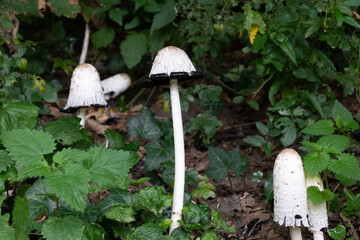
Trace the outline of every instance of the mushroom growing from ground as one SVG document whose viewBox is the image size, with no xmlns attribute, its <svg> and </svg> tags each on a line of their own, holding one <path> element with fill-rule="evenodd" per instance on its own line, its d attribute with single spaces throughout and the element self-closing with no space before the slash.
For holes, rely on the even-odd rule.
<svg viewBox="0 0 360 240">
<path fill-rule="evenodd" d="M 307 227 L 309 226 L 308 217 L 307 194 L 305 183 L 305 176 L 301 158 L 297 152 L 290 148 L 288 148 L 281 151 L 275 160 L 273 177 L 274 199 L 274 221 L 281 225 L 285 224 L 286 227 L 290 227 L 290 235 L 292 240 L 302 240 L 300 225 Z"/>
<path fill-rule="evenodd" d="M 175 161 L 175 172 L 172 211 L 171 217 L 172 223 L 170 226 L 170 233 L 176 228 L 180 226 L 178 222 L 181 218 L 182 214 L 185 179 L 185 154 L 182 118 L 178 85 L 178 81 L 181 81 L 191 79 L 199 79 L 203 77 L 203 74 L 197 72 L 194 66 L 188 56 L 183 50 L 173 46 L 169 46 L 160 50 L 157 54 L 155 58 L 148 78 L 143 81 L 143 86 L 147 87 L 151 87 L 170 83 L 170 90 L 171 106 L 173 126 L 174 135 Z"/>
<path fill-rule="evenodd" d="M 130 87 L 131 83 L 131 79 L 128 74 L 122 73 L 120 73 L 105 79 L 101 81 L 101 84 L 103 88 L 106 100 L 109 100 L 110 98 L 114 98 L 121 94 L 123 92 Z"/>
<path fill-rule="evenodd" d="M 310 223 L 310 227 L 308 228 L 313 234 L 314 240 L 322 240 L 324 239 L 324 235 L 322 231 L 327 230 L 328 226 L 328 218 L 327 213 L 326 202 L 324 202 L 318 205 L 314 205 L 311 201 L 312 200 L 308 199 L 309 219 Z M 319 175 L 312 178 L 310 176 L 306 175 L 305 181 L 306 185 L 306 188 L 313 186 L 318 187 L 320 191 L 324 191 L 323 183 Z"/>
<path fill-rule="evenodd" d="M 83 128 L 85 125 L 85 119 L 86 109 L 89 107 L 103 107 L 107 106 L 107 102 L 104 96 L 103 90 L 101 86 L 99 75 L 96 69 L 90 64 L 85 63 L 79 65 L 75 68 L 71 78 L 70 89 L 68 98 L 66 106 L 60 111 L 68 113 L 78 112 L 76 116 L 81 119 L 80 124 Z"/>
</svg>

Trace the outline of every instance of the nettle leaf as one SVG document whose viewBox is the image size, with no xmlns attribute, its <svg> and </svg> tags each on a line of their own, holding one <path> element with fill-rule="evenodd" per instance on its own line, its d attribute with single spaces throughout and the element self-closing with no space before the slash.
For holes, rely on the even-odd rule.
<svg viewBox="0 0 360 240">
<path fill-rule="evenodd" d="M 339 225 L 335 228 L 331 229 L 329 229 L 329 235 L 332 239 L 337 240 L 344 240 L 346 235 L 346 227 L 341 224 L 337 224 Z"/>
<path fill-rule="evenodd" d="M 105 27 L 91 34 L 91 40 L 94 47 L 96 49 L 103 47 L 105 47 L 111 43 L 114 40 L 115 36 L 115 32 L 113 28 L 108 26 Z"/>
<path fill-rule="evenodd" d="M 83 239 L 92 240 L 104 239 L 105 232 L 104 228 L 103 228 L 97 224 L 92 222 L 86 222 L 88 221 L 84 222 L 84 226 L 85 226 L 83 230 Z"/>
<path fill-rule="evenodd" d="M 328 189 L 324 189 L 322 192 L 318 187 L 314 186 L 311 186 L 307 188 L 307 195 L 308 197 L 311 201 L 313 205 L 318 205 L 324 202 L 332 200 L 336 195 L 329 190 Z"/>
<path fill-rule="evenodd" d="M 143 55 L 147 52 L 148 48 L 148 41 L 147 36 L 141 33 L 135 33 L 135 34 L 128 36 L 125 40 L 121 42 L 120 46 L 122 55 L 125 63 L 128 68 L 132 68 L 138 64 L 141 60 Z"/>
<path fill-rule="evenodd" d="M 342 175 L 355 180 L 360 180 L 360 170 L 358 161 L 356 157 L 352 155 L 343 153 L 345 154 L 342 154 L 337 156 L 338 160 L 332 159 L 330 161 L 328 168 L 335 173 L 338 174 Z"/>
<path fill-rule="evenodd" d="M 303 159 L 303 164 L 304 168 L 309 175 L 311 177 L 315 177 L 319 172 L 324 170 L 327 167 L 330 160 L 330 157 L 328 153 L 324 152 L 316 152 L 315 151 L 308 153 Z"/>
<path fill-rule="evenodd" d="M 175 19 L 176 15 L 175 8 L 174 10 L 175 4 L 176 3 L 172 0 L 168 0 L 170 1 L 165 1 L 165 3 L 161 6 L 160 11 L 155 14 L 154 17 L 150 30 L 152 32 L 165 26 L 170 23 Z"/>
<path fill-rule="evenodd" d="M 133 208 L 129 206 L 121 206 L 121 205 L 113 208 L 106 214 L 106 218 L 122 223 L 129 223 L 135 221 L 136 219 L 134 215 L 135 214 Z"/>
<path fill-rule="evenodd" d="M 96 221 L 98 216 L 102 214 L 101 211 L 98 206 L 93 203 L 89 202 L 87 202 L 86 205 L 84 212 L 81 212 L 75 211 L 67 205 L 60 206 L 60 207 L 58 210 L 58 212 L 59 216 L 63 217 L 68 216 L 70 215 L 75 216 L 79 219 L 83 220 L 84 221 L 94 222 Z"/>
<path fill-rule="evenodd" d="M 341 135 L 327 135 L 320 138 L 319 139 L 316 143 L 322 146 L 322 151 L 329 153 L 336 154 L 340 154 L 348 148 L 350 144 L 350 141 L 348 137 Z"/>
<path fill-rule="evenodd" d="M 81 9 L 80 5 L 79 5 L 78 1 L 63 1 L 53 0 L 49 0 L 48 2 L 51 9 L 53 13 L 60 17 L 63 16 L 71 18 L 75 18 L 78 13 L 80 13 Z"/>
<path fill-rule="evenodd" d="M 355 130 L 359 128 L 359 124 L 354 120 L 352 114 L 342 105 L 336 100 L 335 100 L 333 108 L 333 118 L 335 121 L 337 127 L 339 128 L 343 128 L 346 130 L 354 131 Z"/>
<path fill-rule="evenodd" d="M 161 131 L 158 125 L 157 124 L 152 112 L 148 109 L 141 109 L 138 115 L 138 116 L 131 118 L 128 119 L 127 124 L 128 128 L 128 132 L 131 136 L 144 138 L 150 140 L 155 140 L 159 139 L 162 135 Z"/>
<path fill-rule="evenodd" d="M 155 240 L 162 236 L 163 228 L 157 224 L 153 223 L 146 223 L 142 225 L 135 230 L 131 237 L 131 240 L 145 240 L 143 239 L 151 240 Z"/>
<path fill-rule="evenodd" d="M 333 133 L 335 130 L 334 126 L 334 122 L 331 120 L 320 120 L 316 122 L 315 122 L 304 128 L 301 132 L 306 134 L 313 135 L 328 135 L 333 134 Z"/>
<path fill-rule="evenodd" d="M 83 222 L 77 218 L 73 216 L 67 216 L 63 218 L 56 217 L 54 216 L 50 216 L 45 222 L 43 225 L 42 230 L 44 237 L 48 240 L 55 240 L 62 239 L 73 240 L 77 240 L 81 239 L 82 235 L 83 227 Z"/>
<path fill-rule="evenodd" d="M 128 179 L 128 173 L 130 168 L 133 167 L 139 158 L 137 155 L 127 152 L 120 150 L 119 151 L 103 148 L 105 147 L 98 147 L 94 148 L 91 148 L 88 152 L 92 157 L 87 164 L 90 172 L 90 180 L 95 183 L 101 186 L 112 185 L 116 185 L 116 183 L 120 181 L 124 181 L 124 179 Z"/>
<path fill-rule="evenodd" d="M 10 215 L 11 214 L 7 213 L 3 215 L 0 215 L 0 239 L 15 240 L 15 230 L 14 232 L 11 226 L 10 226 L 8 222 L 9 222 Z"/>
<path fill-rule="evenodd" d="M 146 158 L 145 167 L 147 172 L 151 171 L 160 167 L 161 164 L 168 161 L 174 161 L 174 148 L 171 143 L 165 141 L 163 145 L 159 142 L 148 142 L 144 147 L 146 150 Z"/>
<path fill-rule="evenodd" d="M 53 161 L 61 166 L 63 166 L 67 164 L 68 163 L 81 163 L 86 159 L 90 157 L 90 155 L 89 153 L 76 149 L 66 148 L 61 151 L 56 152 L 53 157 Z"/>
<path fill-rule="evenodd" d="M 360 193 L 356 194 L 352 193 L 351 191 L 346 188 L 344 188 L 344 193 L 346 197 L 346 201 L 344 204 L 345 208 L 342 213 L 346 216 L 353 215 L 357 215 L 360 208 Z"/>
<path fill-rule="evenodd" d="M 27 198 L 23 198 L 18 195 L 15 198 L 12 214 L 13 227 L 15 228 L 15 234 L 17 239 L 28 239 L 29 224 L 29 207 Z"/>
<path fill-rule="evenodd" d="M 109 11 L 109 16 L 111 20 L 112 20 L 121 26 L 123 25 L 123 17 L 127 15 L 128 13 L 129 12 L 125 9 L 121 8 L 114 8 Z"/>
<path fill-rule="evenodd" d="M 116 149 L 120 149 L 124 147 L 125 146 L 125 142 L 123 136 L 119 133 L 115 131 L 110 129 L 106 129 L 105 132 L 105 136 L 109 143 L 109 148 Z"/>
<path fill-rule="evenodd" d="M 133 206 L 138 202 L 134 199 L 134 195 L 129 192 L 128 190 L 124 189 L 112 189 L 111 191 L 110 189 L 110 194 L 106 199 L 101 202 L 100 201 L 99 207 L 103 214 L 106 215 L 108 211 L 114 207 L 115 206 L 121 205 L 126 206 Z"/>
<path fill-rule="evenodd" d="M 80 118 L 74 117 L 63 117 L 56 120 L 58 121 L 44 123 L 44 131 L 49 132 L 57 141 L 62 143 L 66 145 L 70 145 L 74 143 L 83 139 L 84 135 L 83 131 L 80 131 L 81 126 L 80 125 Z"/>
<path fill-rule="evenodd" d="M 140 190 L 139 197 L 140 201 L 143 205 L 157 216 L 161 215 L 165 207 L 167 207 L 171 206 L 171 195 L 167 194 L 163 186 L 152 186 L 150 187 L 143 188 Z"/>
<path fill-rule="evenodd" d="M 59 170 L 48 175 L 45 179 L 46 186 L 53 192 L 55 193 L 57 197 L 64 201 L 76 210 L 82 212 L 84 211 L 86 203 L 89 184 L 88 185 L 89 177 L 89 173 L 87 169 L 80 165 L 74 164 L 68 164 L 64 166 L 63 172 Z"/>
<path fill-rule="evenodd" d="M 0 150 L 0 172 L 6 171 L 11 165 L 12 165 L 13 161 L 10 156 L 6 151 L 2 150 Z"/>
<path fill-rule="evenodd" d="M 38 119 L 38 109 L 35 105 L 31 104 L 24 103 L 18 102 L 4 102 L 0 110 L 0 134 L 15 129 L 22 129 L 26 128 L 33 129 Z"/>
</svg>

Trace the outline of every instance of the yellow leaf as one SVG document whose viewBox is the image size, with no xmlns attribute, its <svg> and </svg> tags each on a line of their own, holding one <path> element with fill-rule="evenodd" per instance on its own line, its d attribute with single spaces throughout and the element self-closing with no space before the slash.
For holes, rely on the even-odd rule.
<svg viewBox="0 0 360 240">
<path fill-rule="evenodd" d="M 254 41 L 256 36 L 259 29 L 259 26 L 257 24 L 253 24 L 251 27 L 251 31 L 250 35 L 249 39 L 250 37 L 250 42 L 252 45 Z"/>
</svg>

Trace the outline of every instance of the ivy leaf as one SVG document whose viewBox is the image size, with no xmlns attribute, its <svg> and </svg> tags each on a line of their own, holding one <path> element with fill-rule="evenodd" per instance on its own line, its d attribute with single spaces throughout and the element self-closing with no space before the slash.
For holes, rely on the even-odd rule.
<svg viewBox="0 0 360 240">
<path fill-rule="evenodd" d="M 15 198 L 13 210 L 12 212 L 13 216 L 12 215 L 13 226 L 15 229 L 15 235 L 17 239 L 29 239 L 28 236 L 29 226 L 28 228 L 29 218 L 29 207 L 28 203 L 27 198 L 23 198 L 18 195 Z"/>
<path fill-rule="evenodd" d="M 11 214 L 7 213 L 3 215 L 0 215 L 0 239 L 13 240 L 15 240 L 15 230 L 14 232 L 11 226 L 10 226 L 8 222 L 9 222 L 10 215 Z"/>
<path fill-rule="evenodd" d="M 161 163 L 166 162 L 171 160 L 174 161 L 174 150 L 173 146 L 169 142 L 165 142 L 162 146 L 160 142 L 149 142 L 144 146 L 146 150 L 146 157 L 145 168 L 147 172 L 151 171 L 160 167 Z"/>
<path fill-rule="evenodd" d="M 135 214 L 133 208 L 129 206 L 121 206 L 121 205 L 113 208 L 106 214 L 106 218 L 122 223 L 129 223 L 135 221 L 136 219 L 134 215 Z"/>
<path fill-rule="evenodd" d="M 63 16 L 71 18 L 75 18 L 78 13 L 80 13 L 81 9 L 80 5 L 79 5 L 78 1 L 63 1 L 53 0 L 49 0 L 49 5 L 53 13 L 54 13 L 59 17 Z"/>
<path fill-rule="evenodd" d="M 360 170 L 358 161 L 355 156 L 348 154 L 345 153 L 337 156 L 338 160 L 332 159 L 330 161 L 328 168 L 335 173 L 338 174 L 342 175 L 355 180 L 360 180 Z"/>
<path fill-rule="evenodd" d="M 313 205 L 318 205 L 324 202 L 332 200 L 336 195 L 327 189 L 324 189 L 322 192 L 318 187 L 314 186 L 311 186 L 307 188 L 307 195 L 308 197 L 311 201 Z"/>
<path fill-rule="evenodd" d="M 125 63 L 128 68 L 132 68 L 138 64 L 141 60 L 143 55 L 147 52 L 148 46 L 148 40 L 146 36 L 144 34 L 140 33 L 136 33 L 134 34 L 129 36 L 124 40 L 121 42 L 120 46 L 122 55 Z"/>
<path fill-rule="evenodd" d="M 0 172 L 2 172 L 9 168 L 12 165 L 13 161 L 7 152 L 3 150 L 0 150 Z"/>
<path fill-rule="evenodd" d="M 175 8 L 174 10 L 175 4 L 176 3 L 172 0 L 168 0 L 170 1 L 165 1 L 165 3 L 161 6 L 160 11 L 155 14 L 154 17 L 150 30 L 150 32 L 154 32 L 153 31 L 161 28 L 170 23 L 175 19 L 176 15 Z"/>
<path fill-rule="evenodd" d="M 131 136 L 144 138 L 150 140 L 155 140 L 159 139 L 162 135 L 161 131 L 158 125 L 157 124 L 152 112 L 148 109 L 141 109 L 138 115 L 138 116 L 128 119 L 127 125 L 128 127 L 128 132 Z"/>
<path fill-rule="evenodd" d="M 88 189 L 89 171 L 82 166 L 75 164 L 68 164 L 64 166 L 64 171 L 59 170 L 48 175 L 45 179 L 46 186 L 53 192 L 62 200 L 78 211 L 83 212 L 85 208 L 87 197 Z"/>
<path fill-rule="evenodd" d="M 323 147 L 322 150 L 323 151 L 329 153 L 336 154 L 340 154 L 348 148 L 350 144 L 350 141 L 348 137 L 341 135 L 327 135 L 320 138 L 319 139 L 316 143 L 317 144 Z"/>
<path fill-rule="evenodd" d="M 83 226 L 83 222 L 77 218 L 73 216 L 67 216 L 63 218 L 56 217 L 54 216 L 50 216 L 43 225 L 42 230 L 44 237 L 48 240 L 55 240 L 62 239 L 73 240 L 77 240 L 81 239 L 82 235 Z"/>
<path fill-rule="evenodd" d="M 24 103 L 18 102 L 2 102 L 3 105 L 0 109 L 0 134 L 15 129 L 34 128 L 35 125 L 38 119 L 38 109 L 35 105 L 31 104 Z"/>
<path fill-rule="evenodd" d="M 152 187 L 143 188 L 140 190 L 139 197 L 140 201 L 143 205 L 157 216 L 161 215 L 165 207 L 167 207 L 171 206 L 171 196 L 167 195 L 165 189 L 161 186 L 150 186 Z"/>
<path fill-rule="evenodd" d="M 115 36 L 115 32 L 113 28 L 108 26 L 105 27 L 91 34 L 91 40 L 94 47 L 96 49 L 103 47 L 105 47 L 111 43 L 114 40 Z"/>
<path fill-rule="evenodd" d="M 323 170 L 327 167 L 330 160 L 330 157 L 328 153 L 324 152 L 316 152 L 315 151 L 308 153 L 303 159 L 303 164 L 304 168 L 309 175 L 311 177 L 315 177 L 319 172 Z"/>
<path fill-rule="evenodd" d="M 306 134 L 313 135 L 328 135 L 333 134 L 333 133 L 335 130 L 334 126 L 334 122 L 331 120 L 320 120 L 318 121 L 313 123 L 304 128 L 301 132 Z"/>
</svg>

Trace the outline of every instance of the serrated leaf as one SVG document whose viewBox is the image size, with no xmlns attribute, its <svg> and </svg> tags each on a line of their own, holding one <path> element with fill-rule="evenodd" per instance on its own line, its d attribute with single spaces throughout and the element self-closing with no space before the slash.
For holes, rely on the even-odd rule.
<svg viewBox="0 0 360 240">
<path fill-rule="evenodd" d="M 334 126 L 334 122 L 331 120 L 320 120 L 318 121 L 313 123 L 309 125 L 301 131 L 303 133 L 313 135 L 326 135 L 333 134 L 333 133 L 335 130 Z"/>
<path fill-rule="evenodd" d="M 162 135 L 161 131 L 158 125 L 157 124 L 152 112 L 148 109 L 141 109 L 137 117 L 129 118 L 127 123 L 129 136 L 130 135 L 134 137 L 139 137 L 144 138 L 150 140 L 155 140 L 159 139 Z"/>
<path fill-rule="evenodd" d="M 170 143 L 166 142 L 165 141 L 165 145 L 161 145 L 160 142 L 148 142 L 144 147 L 146 150 L 146 157 L 145 168 L 147 172 L 151 171 L 160 167 L 161 163 L 163 163 L 169 161 L 174 161 L 174 148 Z"/>
<path fill-rule="evenodd" d="M 346 235 L 346 228 L 341 224 L 337 224 L 339 225 L 335 228 L 329 229 L 329 235 L 332 239 L 337 240 L 344 240 Z"/>
<path fill-rule="evenodd" d="M 148 40 L 146 36 L 144 34 L 140 33 L 136 33 L 134 34 L 129 36 L 124 40 L 121 42 L 120 46 L 122 55 L 125 63 L 128 68 L 132 68 L 138 64 L 141 60 L 143 55 L 147 52 L 148 46 Z"/>
<path fill-rule="evenodd" d="M 141 204 L 156 215 L 156 216 L 160 216 L 162 213 L 165 207 L 167 207 L 171 206 L 171 196 L 168 195 L 165 190 L 162 186 L 150 186 L 152 187 L 143 188 L 140 190 L 139 197 Z"/>
<path fill-rule="evenodd" d="M 284 39 L 284 41 L 282 42 L 275 42 L 280 48 L 291 60 L 295 65 L 297 65 L 297 61 L 295 52 L 292 44 L 288 39 Z"/>
<path fill-rule="evenodd" d="M 162 227 L 157 224 L 153 223 L 145 223 L 136 229 L 130 239 L 133 240 L 146 240 L 144 239 L 151 240 L 155 240 L 162 236 L 163 229 L 162 228 Z"/>
<path fill-rule="evenodd" d="M 57 198 L 58 197 L 76 210 L 82 212 L 84 211 L 86 203 L 88 190 L 89 173 L 87 169 L 82 166 L 75 164 L 68 164 L 64 166 L 64 171 L 59 170 L 49 175 L 45 178 L 45 182 L 47 187 L 56 194 Z"/>
<path fill-rule="evenodd" d="M 86 205 L 84 212 L 81 212 L 75 211 L 67 205 L 62 205 L 58 210 L 58 216 L 64 217 L 70 215 L 75 216 L 79 219 L 84 221 L 95 222 L 96 222 L 97 218 L 102 214 L 101 211 L 98 206 L 93 203 L 89 202 L 87 202 Z"/>
<path fill-rule="evenodd" d="M 324 170 L 327 167 L 330 160 L 330 155 L 324 152 L 310 152 L 310 153 L 306 155 L 303 159 L 303 164 L 304 168 L 309 175 L 311 177 L 315 177 L 319 172 Z"/>
<path fill-rule="evenodd" d="M 286 127 L 282 130 L 283 135 L 280 139 L 284 147 L 291 146 L 289 145 L 293 144 L 296 139 L 297 136 L 296 127 L 293 125 Z"/>
<path fill-rule="evenodd" d="M 81 128 L 80 123 L 80 118 L 74 117 L 63 117 L 56 120 L 58 121 L 44 123 L 44 131 L 49 132 L 55 139 L 56 140 L 66 145 L 70 145 L 74 143 L 83 139 L 84 137 L 84 133 L 79 129 Z"/>
<path fill-rule="evenodd" d="M 78 1 L 64 1 L 52 0 L 48 0 L 48 3 L 53 13 L 60 17 L 63 16 L 71 18 L 75 18 L 76 17 L 79 12 L 80 14 L 81 8 L 79 4 Z"/>
<path fill-rule="evenodd" d="M 13 161 L 7 152 L 3 150 L 0 150 L 0 172 L 2 172 L 9 168 L 12 165 Z"/>
<path fill-rule="evenodd" d="M 114 8 L 109 11 L 109 16 L 111 20 L 112 20 L 121 26 L 123 25 L 123 17 L 127 15 L 128 11 L 126 9 L 120 8 Z"/>
<path fill-rule="evenodd" d="M 320 138 L 319 139 L 316 143 L 317 144 L 323 147 L 322 150 L 323 151 L 329 153 L 335 154 L 339 154 L 346 150 L 350 145 L 350 141 L 348 137 L 341 135 L 337 135 L 333 134 L 335 135 L 326 135 Z"/>
<path fill-rule="evenodd" d="M 22 240 L 25 239 L 29 239 L 28 236 L 29 227 L 28 229 L 29 219 L 29 207 L 28 202 L 26 198 L 23 198 L 19 196 L 19 195 L 15 197 L 14 205 L 13 209 L 12 214 L 13 227 L 15 228 L 15 233 L 16 239 Z"/>
<path fill-rule="evenodd" d="M 85 221 L 84 223 L 83 236 L 82 240 L 97 240 L 104 239 L 105 232 L 104 228 L 95 223 Z"/>
<path fill-rule="evenodd" d="M 161 6 L 160 11 L 155 14 L 154 17 L 150 30 L 152 32 L 155 30 L 159 29 L 170 23 L 174 20 L 176 16 L 175 8 L 175 2 L 172 0 L 168 0 Z"/>
<path fill-rule="evenodd" d="M 61 166 L 63 166 L 69 163 L 81 163 L 86 159 L 90 157 L 90 156 L 88 153 L 77 149 L 66 148 L 61 151 L 56 152 L 53 157 L 53 161 Z"/>
<path fill-rule="evenodd" d="M 311 201 L 313 205 L 318 205 L 324 202 L 332 200 L 336 195 L 327 189 L 325 189 L 321 191 L 320 190 L 318 187 L 314 186 L 311 186 L 307 188 L 307 195 L 308 197 Z"/>
<path fill-rule="evenodd" d="M 256 147 L 261 147 L 264 142 L 265 144 L 265 140 L 262 136 L 258 135 L 251 135 L 244 138 L 244 140 L 245 142 L 250 145 Z"/>
<path fill-rule="evenodd" d="M 122 223 L 129 223 L 135 221 L 136 219 L 134 215 L 134 211 L 132 207 L 128 206 L 121 206 L 121 205 L 113 208 L 106 214 L 106 218 Z"/>
<path fill-rule="evenodd" d="M 360 180 L 360 170 L 358 161 L 355 156 L 348 154 L 343 153 L 345 154 L 342 154 L 337 156 L 338 160 L 332 159 L 330 161 L 328 168 L 335 173 L 338 174 L 342 175 L 355 180 Z"/>
<path fill-rule="evenodd" d="M 300 90 L 302 97 L 310 103 L 309 106 L 319 113 L 319 114 L 323 119 L 325 116 L 321 107 L 321 105 L 319 101 L 315 95 L 315 94 L 309 92 L 305 90 L 301 91 Z"/>
<path fill-rule="evenodd" d="M 118 150 L 124 147 L 125 146 L 125 142 L 123 136 L 119 133 L 113 130 L 109 129 L 105 130 L 105 136 L 109 143 L 109 148 L 116 149 Z"/>
<path fill-rule="evenodd" d="M 127 190 L 123 189 L 114 189 L 110 190 L 110 196 L 109 196 L 99 204 L 99 207 L 104 215 L 106 215 L 109 210 L 115 206 L 119 205 L 128 206 L 133 206 L 134 204 L 134 198 L 132 194 Z"/>
<path fill-rule="evenodd" d="M 197 188 L 194 189 L 191 193 L 192 197 L 195 198 L 205 199 L 206 200 L 211 197 L 211 198 L 215 198 L 216 196 L 215 192 L 213 190 L 217 189 L 216 188 L 213 184 L 203 181 L 199 183 Z"/>
<path fill-rule="evenodd" d="M 0 110 L 0 134 L 15 129 L 22 129 L 26 128 L 33 129 L 38 119 L 38 109 L 35 105 L 31 104 L 24 103 L 18 102 L 4 102 Z"/>
<path fill-rule="evenodd" d="M 8 222 L 9 222 L 10 215 L 11 214 L 7 213 L 3 215 L 0 215 L 0 239 L 9 240 L 15 240 L 15 230 L 14 232 L 11 226 L 10 226 Z"/>
<path fill-rule="evenodd" d="M 83 222 L 77 218 L 73 216 L 69 216 L 62 218 L 57 217 L 53 216 L 50 216 L 43 225 L 42 230 L 44 237 L 48 240 L 57 240 L 61 239 L 74 240 L 80 240 L 82 236 L 83 224 Z"/>
<path fill-rule="evenodd" d="M 337 127 L 342 128 L 346 122 L 352 121 L 353 120 L 353 116 L 352 115 L 341 103 L 336 100 L 335 101 L 333 107 L 332 114 L 333 112 L 333 119 L 335 120 Z"/>
<path fill-rule="evenodd" d="M 348 7 L 355 6 L 353 7 L 357 6 L 360 6 L 360 2 L 357 0 L 346 0 L 340 4 L 344 6 L 350 6 Z"/>
<path fill-rule="evenodd" d="M 115 36 L 115 32 L 113 28 L 108 26 L 105 27 L 91 34 L 91 40 L 94 47 L 96 49 L 103 47 L 105 47 L 111 43 L 114 40 Z"/>
<path fill-rule="evenodd" d="M 360 29 L 360 24 L 352 17 L 348 16 L 344 16 L 343 21 L 343 22 L 347 23 L 347 24 L 359 29 Z"/>
</svg>

